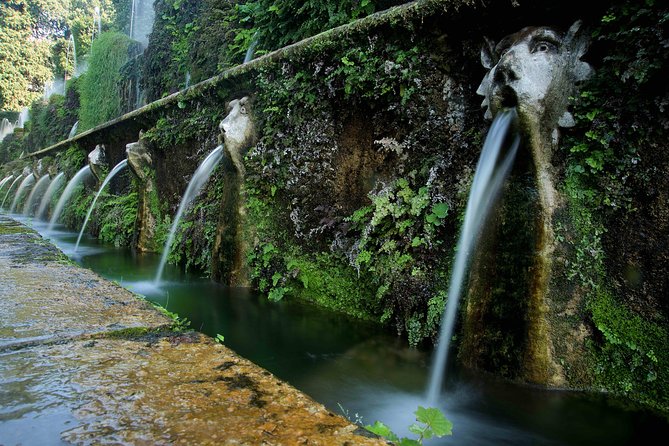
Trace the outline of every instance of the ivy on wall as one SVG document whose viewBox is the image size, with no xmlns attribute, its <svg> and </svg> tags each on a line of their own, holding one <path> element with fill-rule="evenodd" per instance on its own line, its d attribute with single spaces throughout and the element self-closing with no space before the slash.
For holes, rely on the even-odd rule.
<svg viewBox="0 0 669 446">
<path fill-rule="evenodd" d="M 568 200 L 569 227 L 557 232 L 571 249 L 565 265 L 567 278 L 585 293 L 583 310 L 594 334 L 587 346 L 593 355 L 593 379 L 596 385 L 664 411 L 669 410 L 668 340 L 669 302 L 666 297 L 669 286 L 666 276 L 656 265 L 666 263 L 666 251 L 659 247 L 669 242 L 666 231 L 658 230 L 669 223 L 660 216 L 666 212 L 667 175 L 669 160 L 664 149 L 669 121 L 661 112 L 669 103 L 669 93 L 663 73 L 669 59 L 666 47 L 669 10 L 652 0 L 641 2 L 624 1 L 610 7 L 593 29 L 590 56 L 597 61 L 596 74 L 585 86 L 575 105 L 576 128 L 566 140 L 567 154 L 563 190 Z"/>
</svg>

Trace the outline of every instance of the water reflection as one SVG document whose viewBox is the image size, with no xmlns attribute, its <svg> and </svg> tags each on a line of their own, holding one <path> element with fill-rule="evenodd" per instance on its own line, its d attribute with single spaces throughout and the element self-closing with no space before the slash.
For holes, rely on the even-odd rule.
<svg viewBox="0 0 669 446">
<path fill-rule="evenodd" d="M 286 302 L 272 303 L 246 289 L 227 288 L 168 266 L 164 273 L 165 282 L 159 287 L 153 285 L 153 278 L 160 258 L 156 255 L 135 255 L 128 250 L 104 246 L 91 238 L 83 238 L 76 261 L 190 320 L 192 328 L 213 336 L 223 333 L 227 346 L 318 400 L 334 412 L 346 412 L 353 421 L 361 418 L 366 425 L 380 419 L 401 435 L 409 435 L 407 428 L 413 421 L 413 411 L 420 405 L 426 405 L 424 394 L 430 361 L 430 352 L 409 349 L 403 341 L 371 324 L 363 323 L 307 305 Z M 447 444 L 468 445 L 612 445 L 655 444 L 650 437 L 666 438 L 669 434 L 669 422 L 648 413 L 627 411 L 605 399 L 576 393 L 549 391 L 518 386 L 467 374 L 452 368 L 439 404 L 454 425 L 453 436 L 440 441 L 427 441 L 428 445 Z M 72 253 L 77 234 L 59 227 L 47 233 L 45 225 L 17 217 L 32 226 L 67 253 Z"/>
</svg>

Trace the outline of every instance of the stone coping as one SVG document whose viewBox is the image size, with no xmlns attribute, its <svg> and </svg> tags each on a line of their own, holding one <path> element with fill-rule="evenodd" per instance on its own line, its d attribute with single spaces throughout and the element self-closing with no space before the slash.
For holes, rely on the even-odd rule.
<svg viewBox="0 0 669 446">
<path fill-rule="evenodd" d="M 184 101 L 188 101 L 210 92 L 227 80 L 240 77 L 278 60 L 287 59 L 301 55 L 317 44 L 323 49 L 341 42 L 342 38 L 367 32 L 384 24 L 408 23 L 420 20 L 437 12 L 456 11 L 461 7 L 474 7 L 479 3 L 474 0 L 417 0 L 378 12 L 352 22 L 326 31 L 263 55 L 246 63 L 231 68 L 218 75 L 181 90 L 79 134 L 48 147 L 26 155 L 39 158 L 67 148 L 71 144 L 86 140 L 98 133 L 132 121 L 154 121 L 153 115 L 156 111 L 166 109 Z"/>
</svg>

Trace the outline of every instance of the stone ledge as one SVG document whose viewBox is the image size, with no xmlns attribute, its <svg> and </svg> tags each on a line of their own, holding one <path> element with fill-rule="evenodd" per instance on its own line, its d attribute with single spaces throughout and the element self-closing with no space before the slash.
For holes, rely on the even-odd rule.
<svg viewBox="0 0 669 446">
<path fill-rule="evenodd" d="M 168 329 L 172 321 L 139 297 L 83 268 L 64 261 L 62 254 L 28 228 L 18 226 L 13 220 L 0 216 L 0 311 L 4 315 L 0 320 L 0 444 L 50 444 L 57 443 L 88 444 L 309 445 L 384 445 L 385 441 L 367 436 L 367 432 L 344 418 L 328 411 L 324 406 L 208 337 L 196 332 L 175 332 Z M 36 248 L 50 255 L 31 255 Z"/>
</svg>

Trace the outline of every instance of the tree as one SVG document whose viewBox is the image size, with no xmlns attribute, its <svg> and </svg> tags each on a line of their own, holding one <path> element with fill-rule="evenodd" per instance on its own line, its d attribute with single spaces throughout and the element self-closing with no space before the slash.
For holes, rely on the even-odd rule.
<svg viewBox="0 0 669 446">
<path fill-rule="evenodd" d="M 50 57 L 51 41 L 34 34 L 38 20 L 32 15 L 32 6 L 29 0 L 6 0 L 0 6 L 0 109 L 17 111 L 26 106 L 41 95 L 46 81 L 51 78 Z"/>
<path fill-rule="evenodd" d="M 72 66 L 73 58 L 68 52 L 73 52 L 68 42 L 71 35 L 74 39 L 76 51 L 79 58 L 89 51 L 93 37 L 97 32 L 95 21 L 97 7 L 100 12 L 101 25 L 103 29 L 118 27 L 117 8 L 127 11 L 132 0 L 4 0 L 0 5 L 0 110 L 19 110 L 41 96 L 44 89 L 44 85 L 55 76 L 59 78 L 67 72 L 71 74 L 74 70 Z"/>
</svg>

